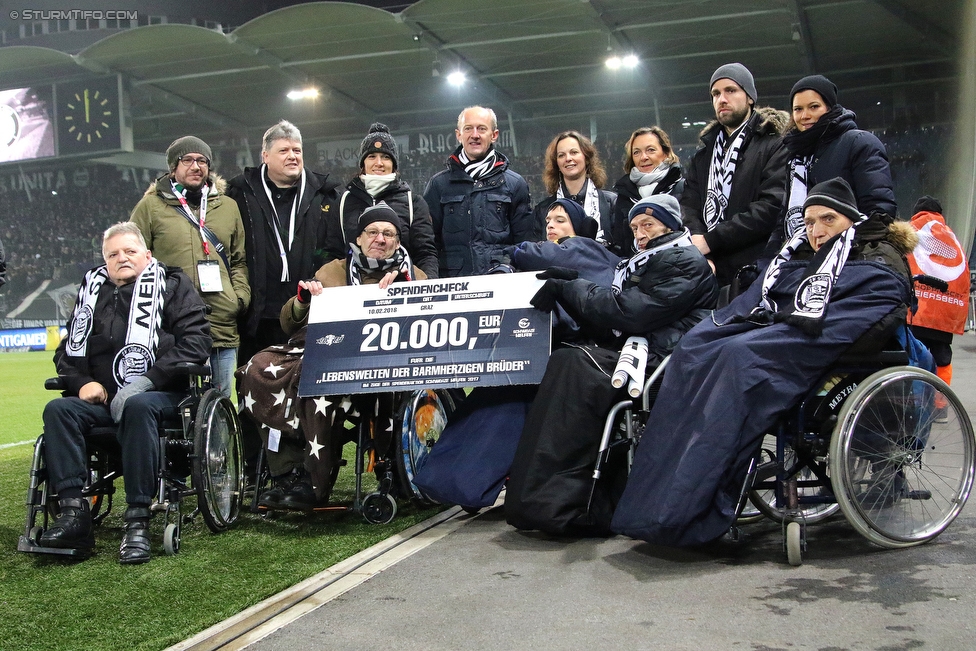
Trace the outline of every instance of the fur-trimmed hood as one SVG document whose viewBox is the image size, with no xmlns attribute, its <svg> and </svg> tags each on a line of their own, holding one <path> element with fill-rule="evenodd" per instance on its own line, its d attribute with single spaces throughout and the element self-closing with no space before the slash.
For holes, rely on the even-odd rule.
<svg viewBox="0 0 976 651">
<path fill-rule="evenodd" d="M 887 231 L 887 241 L 904 255 L 911 253 L 919 242 L 917 233 L 909 222 L 895 220 L 889 225 Z"/>
<path fill-rule="evenodd" d="M 755 130 L 756 135 L 778 135 L 788 128 L 790 121 L 790 117 L 788 113 L 771 107 L 754 107 L 753 111 L 754 115 L 758 115 L 759 122 Z M 700 139 L 705 140 L 707 136 L 721 126 L 718 120 L 713 120 L 703 128 L 699 135 Z M 754 118 L 750 116 L 750 121 Z"/>
<path fill-rule="evenodd" d="M 147 196 L 152 195 L 157 193 L 167 199 L 174 200 L 177 198 L 172 194 L 170 182 L 171 173 L 166 173 L 154 180 L 149 186 L 143 195 Z M 211 187 L 208 193 L 208 198 L 226 194 L 227 181 L 218 174 L 211 172 L 207 180 L 207 184 Z"/>
</svg>

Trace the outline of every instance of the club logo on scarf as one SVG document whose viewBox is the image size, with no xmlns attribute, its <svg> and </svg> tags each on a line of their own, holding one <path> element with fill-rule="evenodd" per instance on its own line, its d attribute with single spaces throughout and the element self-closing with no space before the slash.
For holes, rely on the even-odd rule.
<svg viewBox="0 0 976 651">
<path fill-rule="evenodd" d="M 798 315 L 819 317 L 823 312 L 830 294 L 833 280 L 830 274 L 824 273 L 818 273 L 805 278 L 801 283 L 795 295 L 794 307 Z"/>
<path fill-rule="evenodd" d="M 148 348 L 140 344 L 128 344 L 117 353 L 113 365 L 114 376 L 118 386 L 122 387 L 129 383 L 130 379 L 136 376 L 145 374 L 153 364 L 152 355 Z"/>
<path fill-rule="evenodd" d="M 93 312 L 90 306 L 84 305 L 74 317 L 74 321 L 67 345 L 67 351 L 69 355 L 75 356 L 82 350 L 91 330 L 93 322 Z"/>
</svg>

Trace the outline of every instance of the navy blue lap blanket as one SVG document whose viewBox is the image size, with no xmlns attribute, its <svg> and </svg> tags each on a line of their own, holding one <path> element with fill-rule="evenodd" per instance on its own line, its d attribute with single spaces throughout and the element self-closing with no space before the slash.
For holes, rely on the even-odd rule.
<svg viewBox="0 0 976 651">
<path fill-rule="evenodd" d="M 911 301 L 908 280 L 875 261 L 847 261 L 831 294 L 822 333 L 816 337 L 784 322 L 762 325 L 743 323 L 719 326 L 733 316 L 746 314 L 759 303 L 760 282 L 687 333 L 675 349 L 611 525 L 613 531 L 656 544 L 679 546 L 701 544 L 722 536 L 733 522 L 736 505 L 750 459 L 779 416 L 795 404 L 825 370 L 862 334 L 888 314 Z M 785 263 L 770 295 L 780 306 L 789 305 L 804 273 L 805 261 Z"/>
<path fill-rule="evenodd" d="M 476 387 L 460 404 L 451 416 L 447 426 L 414 478 L 414 482 L 425 494 L 439 502 L 473 508 L 492 506 L 505 484 L 526 416 L 537 388 L 532 386 Z"/>
</svg>

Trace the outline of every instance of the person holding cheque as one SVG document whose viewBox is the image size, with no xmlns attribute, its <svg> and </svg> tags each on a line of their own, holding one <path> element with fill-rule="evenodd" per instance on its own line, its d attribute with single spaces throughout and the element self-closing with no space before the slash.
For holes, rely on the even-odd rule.
<svg viewBox="0 0 976 651">
<path fill-rule="evenodd" d="M 258 353 L 237 373 L 245 408 L 263 425 L 260 429 L 273 481 L 272 487 L 259 496 L 258 505 L 266 508 L 306 511 L 327 503 L 332 486 L 333 472 L 340 458 L 346 411 L 354 409 L 348 400 L 330 402 L 322 397 L 299 399 L 298 391 L 305 341 L 305 330 L 312 296 L 321 294 L 324 288 L 351 285 L 376 284 L 383 289 L 395 282 L 426 279 L 426 274 L 414 265 L 400 241 L 403 226 L 395 211 L 382 201 L 363 210 L 358 222 L 358 234 L 345 259 L 333 260 L 319 268 L 313 279 L 299 281 L 297 295 L 288 300 L 281 310 L 280 321 L 283 331 L 291 337 L 287 345 L 270 347 Z M 378 412 L 392 418 L 392 394 L 376 394 Z M 383 450 L 384 441 L 376 440 L 377 450 Z M 379 426 L 378 435 L 388 431 Z"/>
</svg>

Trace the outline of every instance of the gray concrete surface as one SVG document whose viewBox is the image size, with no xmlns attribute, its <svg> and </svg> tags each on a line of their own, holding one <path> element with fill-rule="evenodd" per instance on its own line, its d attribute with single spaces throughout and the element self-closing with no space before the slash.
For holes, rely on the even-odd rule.
<svg viewBox="0 0 976 651">
<path fill-rule="evenodd" d="M 506 525 L 501 508 L 479 515 L 460 528 L 248 648 L 258 650 L 348 649 L 398 651 L 454 649 L 646 649 L 841 650 L 976 649 L 976 508 L 971 504 L 945 533 L 930 544 L 905 550 L 882 550 L 865 541 L 840 517 L 809 527 L 804 565 L 795 569 L 787 564 L 779 525 L 767 521 L 746 527 L 743 542 L 721 541 L 705 549 L 680 550 L 657 547 L 620 537 L 604 540 L 554 540 L 538 534 L 519 532 Z M 976 336 L 956 337 L 953 387 L 976 418 Z"/>
</svg>

